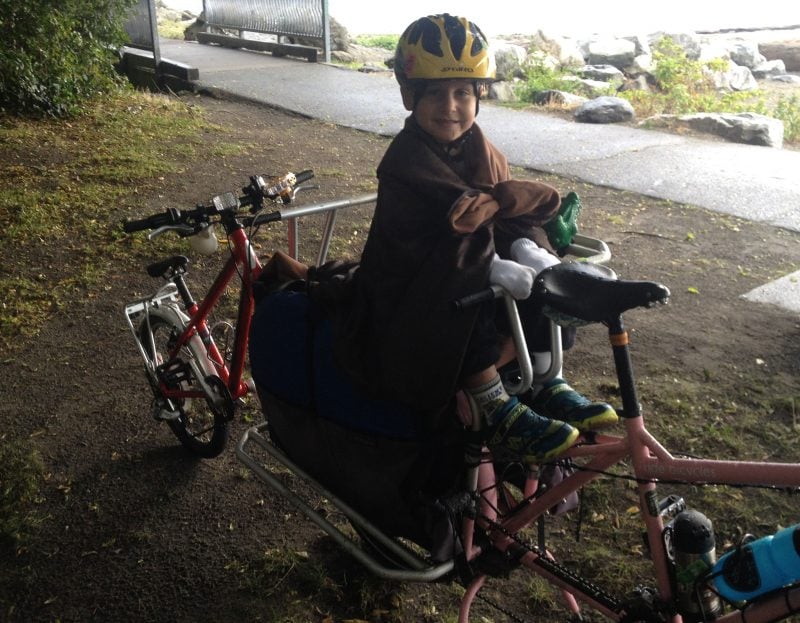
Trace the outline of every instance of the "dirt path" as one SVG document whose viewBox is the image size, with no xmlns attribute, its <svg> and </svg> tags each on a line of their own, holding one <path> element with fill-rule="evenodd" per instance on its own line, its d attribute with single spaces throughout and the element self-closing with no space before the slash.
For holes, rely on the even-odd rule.
<svg viewBox="0 0 800 623">
<path fill-rule="evenodd" d="M 283 500 L 272 497 L 237 462 L 232 446 L 218 459 L 198 462 L 185 454 L 167 428 L 150 419 L 148 391 L 122 312 L 122 304 L 153 289 L 155 284 L 140 269 L 148 260 L 160 258 L 158 242 L 113 269 L 108 284 L 67 303 L 38 336 L 2 362 L 0 419 L 4 440 L 29 438 L 44 460 L 46 478 L 37 508 L 45 519 L 27 548 L 0 560 L 0 620 L 11 622 L 50 621 L 213 622 L 276 621 L 450 621 L 458 599 L 447 586 L 390 585 L 370 579 Z M 688 451 L 800 460 L 792 410 L 800 398 L 800 319 L 782 310 L 744 301 L 742 293 L 800 267 L 800 235 L 628 193 L 520 171 L 516 175 L 547 180 L 563 192 L 576 189 L 583 201 L 582 231 L 607 241 L 614 255 L 610 264 L 622 277 L 663 281 L 674 293 L 669 307 L 630 314 L 636 367 L 643 381 L 642 396 L 658 434 Z M 183 175 L 166 177 L 157 193 L 142 198 L 139 217 L 168 205 L 187 206 L 245 183 L 249 174 L 314 168 L 321 190 L 305 201 L 321 201 L 374 191 L 374 172 L 387 140 L 239 103 L 195 98 L 215 122 L 231 127 L 225 135 L 208 141 L 257 144 L 256 156 L 213 156 L 188 164 Z M 614 398 L 602 327 L 584 328 L 578 346 L 567 358 L 568 375 L 584 392 Z M 356 210 L 340 222 L 334 255 L 356 254 L 369 224 L 369 210 Z M 530 620 L 553 621 L 553 614 L 531 598 L 519 606 Z M 221 258 L 194 261 L 190 280 L 209 276 Z M 720 529 L 733 533 L 738 517 L 720 518 Z M 235 441 L 250 423 L 236 420 L 230 437 Z M 492 610 L 479 608 L 492 621 L 506 620 Z M 118 211 L 109 215 L 110 224 L 123 216 Z M 259 420 L 253 407 L 244 415 Z M 602 522 L 593 529 L 602 538 Z M 272 247 L 262 238 L 264 253 Z"/>
</svg>

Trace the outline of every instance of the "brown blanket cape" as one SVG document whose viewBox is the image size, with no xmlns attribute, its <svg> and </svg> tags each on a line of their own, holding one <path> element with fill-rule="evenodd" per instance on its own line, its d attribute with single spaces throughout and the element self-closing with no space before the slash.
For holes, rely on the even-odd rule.
<svg viewBox="0 0 800 623">
<path fill-rule="evenodd" d="M 446 154 L 408 117 L 404 128 L 391 144 L 378 168 L 379 187 L 376 210 L 355 280 L 353 301 L 342 310 L 337 323 L 337 360 L 357 382 L 372 393 L 404 402 L 426 414 L 437 415 L 448 405 L 457 391 L 464 354 L 478 310 L 454 311 L 453 300 L 487 288 L 490 265 L 495 251 L 506 258 L 510 244 L 517 238 L 528 237 L 549 248 L 541 226 L 556 215 L 561 201 L 554 188 L 537 182 L 511 180 L 506 158 L 487 140 L 476 124 L 464 146 L 464 161 L 460 176 L 448 163 Z"/>
</svg>

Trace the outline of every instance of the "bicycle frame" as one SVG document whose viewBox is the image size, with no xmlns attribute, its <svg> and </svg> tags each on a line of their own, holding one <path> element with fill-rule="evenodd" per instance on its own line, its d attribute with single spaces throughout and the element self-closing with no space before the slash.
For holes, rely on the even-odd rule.
<svg viewBox="0 0 800 623">
<path fill-rule="evenodd" d="M 126 306 L 126 316 L 132 332 L 136 335 L 135 318 L 154 304 L 180 305 L 185 316 L 185 327 L 170 349 L 169 356 L 176 357 L 197 335 L 201 339 L 207 361 L 228 390 L 230 400 L 235 401 L 252 392 L 253 388 L 251 381 L 244 378 L 247 349 L 254 306 L 253 285 L 260 275 L 262 267 L 244 228 L 233 214 L 223 216 L 223 224 L 227 233 L 230 255 L 202 300 L 198 304 L 192 297 L 181 274 L 174 275 L 169 283 L 153 297 Z M 288 221 L 290 255 L 296 259 L 299 246 L 299 235 L 297 231 L 297 219 L 303 216 L 325 214 L 326 218 L 317 259 L 318 265 L 324 262 L 329 248 L 337 210 L 375 202 L 376 194 L 371 194 L 348 199 L 291 208 L 255 217 L 253 225 L 280 220 Z M 229 365 L 214 341 L 208 323 L 209 317 L 230 284 L 238 274 L 241 284 L 235 331 L 235 339 Z M 169 387 L 161 382 L 160 389 L 164 397 L 171 400 L 208 397 L 205 388 Z M 153 367 L 140 343 L 139 348 L 148 367 Z"/>
<path fill-rule="evenodd" d="M 475 492 L 480 495 L 479 522 L 487 530 L 493 547 L 505 552 L 516 546 L 512 535 L 529 526 L 565 498 L 601 476 L 608 469 L 627 459 L 631 461 L 632 475 L 637 481 L 640 511 L 644 522 L 660 599 L 669 604 L 674 598 L 670 576 L 670 566 L 663 536 L 664 526 L 657 496 L 657 482 L 670 481 L 691 485 L 719 484 L 769 486 L 791 488 L 800 488 L 800 464 L 674 457 L 645 427 L 637 397 L 628 349 L 628 337 L 620 318 L 609 327 L 609 336 L 614 352 L 623 405 L 624 436 L 587 435 L 584 441 L 561 455 L 581 462 L 578 470 L 540 495 L 536 495 L 538 482 L 534 477 L 527 481 L 522 500 L 506 517 L 499 517 L 495 475 L 491 464 L 484 462 L 477 468 Z M 583 581 L 560 576 L 551 570 L 549 554 L 528 551 L 519 559 L 521 563 L 563 591 L 568 607 L 576 614 L 580 612 L 575 596 L 613 620 L 622 620 L 622 603 L 603 594 L 587 590 Z M 800 610 L 800 585 L 774 597 L 755 601 L 746 607 L 746 620 L 750 623 L 770 621 Z M 475 520 L 467 519 L 465 527 L 465 547 L 467 560 L 475 559 L 482 551 L 471 543 Z M 745 621 L 743 612 L 736 610 L 715 620 L 724 622 Z M 485 580 L 485 576 L 478 576 L 467 589 L 467 596 L 474 596 Z M 470 598 L 463 601 L 460 622 L 468 620 Z M 679 623 L 684 619 L 676 613 L 670 620 Z"/>
<path fill-rule="evenodd" d="M 235 400 L 247 394 L 250 390 L 247 383 L 242 381 L 250 326 L 250 322 L 255 304 L 252 295 L 252 286 L 262 270 L 262 266 L 252 248 L 244 229 L 240 228 L 229 233 L 228 239 L 231 247 L 231 254 L 206 295 L 199 305 L 191 299 L 183 299 L 190 319 L 184 331 L 177 340 L 170 354 L 172 357 L 182 349 L 196 332 L 205 346 L 208 358 L 219 376 L 228 388 L 231 398 Z M 237 273 L 242 281 L 236 324 L 236 337 L 230 367 L 212 339 L 207 321 L 211 311 L 215 308 L 227 287 Z M 169 398 L 187 397 L 187 391 L 179 389 L 172 390 L 165 388 L 164 395 Z"/>
<path fill-rule="evenodd" d="M 800 464 L 675 457 L 647 430 L 638 399 L 626 332 L 621 317 L 607 324 L 622 401 L 623 434 L 617 435 L 586 433 L 581 442 L 563 454 L 576 464 L 577 470 L 552 487 L 540 492 L 536 474 L 526 480 L 517 500 L 513 498 L 496 472 L 488 451 L 476 445 L 468 446 L 465 461 L 465 489 L 477 503 L 474 515 L 467 514 L 460 531 L 466 562 L 476 562 L 487 548 L 498 550 L 560 590 L 567 606 L 577 616 L 580 612 L 579 601 L 617 622 L 630 616 L 630 603 L 558 564 L 548 552 L 518 541 L 515 534 L 532 525 L 565 498 L 602 476 L 604 472 L 625 461 L 630 461 L 630 475 L 637 483 L 640 512 L 653 565 L 659 613 L 672 623 L 685 621 L 675 607 L 669 555 L 664 538 L 665 525 L 656 485 L 668 481 L 694 485 L 713 484 L 750 485 L 800 488 Z M 237 447 L 237 456 L 263 482 L 294 504 L 297 508 L 375 575 L 388 580 L 431 582 L 458 570 L 456 559 L 439 562 L 410 557 L 406 549 L 317 482 L 287 456 L 267 440 L 267 423 L 246 430 Z M 252 454 L 257 447 L 328 500 L 351 521 L 404 564 L 402 569 L 387 564 L 359 547 Z M 800 610 L 800 585 L 752 601 L 744 610 L 733 610 L 715 620 L 726 623 L 739 622 L 757 623 L 776 620 Z M 489 575 L 481 573 L 469 579 L 459 612 L 459 623 L 468 623 L 471 604 Z M 522 332 L 512 328 L 518 351 L 527 352 Z M 533 373 L 523 359 L 520 374 L 526 383 Z M 479 418 L 472 418 L 476 432 L 480 427 Z M 476 539 L 478 531 L 489 539 Z M 634 622 L 657 619 L 631 618 Z M 552 355 L 560 362 L 560 351 Z"/>
</svg>

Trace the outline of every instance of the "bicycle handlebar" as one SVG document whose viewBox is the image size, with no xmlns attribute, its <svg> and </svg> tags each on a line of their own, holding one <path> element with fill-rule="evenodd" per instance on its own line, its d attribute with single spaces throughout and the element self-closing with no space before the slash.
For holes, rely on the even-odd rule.
<svg viewBox="0 0 800 623">
<path fill-rule="evenodd" d="M 255 214 L 261 210 L 265 199 L 281 204 L 291 203 L 299 185 L 313 178 L 315 173 L 309 169 L 295 173 L 289 172 L 283 176 L 275 177 L 256 175 L 250 177 L 250 184 L 244 187 L 240 196 L 233 192 L 227 192 L 214 196 L 209 205 L 200 205 L 190 210 L 182 210 L 168 207 L 164 212 L 141 219 L 132 220 L 123 222 L 123 231 L 130 233 L 151 229 L 173 230 L 184 236 L 193 235 L 207 226 L 209 217 L 226 213 L 237 213 L 242 207 L 251 206 L 251 213 Z M 262 220 L 280 220 L 280 217 L 269 219 Z"/>
</svg>

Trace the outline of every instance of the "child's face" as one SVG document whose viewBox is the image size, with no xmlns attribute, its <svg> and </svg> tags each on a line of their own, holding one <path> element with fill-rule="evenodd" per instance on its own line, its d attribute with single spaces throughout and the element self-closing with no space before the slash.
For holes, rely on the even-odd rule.
<svg viewBox="0 0 800 623">
<path fill-rule="evenodd" d="M 449 143 L 457 139 L 473 125 L 477 112 L 477 98 L 473 81 L 456 79 L 452 80 L 432 81 L 426 88 L 414 110 L 414 117 L 419 125 L 439 142 L 443 144 Z"/>
</svg>

